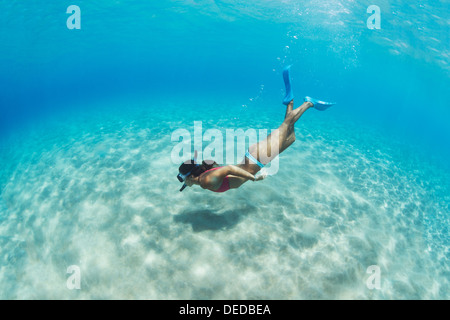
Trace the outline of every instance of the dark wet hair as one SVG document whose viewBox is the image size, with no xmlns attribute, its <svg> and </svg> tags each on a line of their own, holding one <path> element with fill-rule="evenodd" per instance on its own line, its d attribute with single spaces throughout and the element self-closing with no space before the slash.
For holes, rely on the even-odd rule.
<svg viewBox="0 0 450 320">
<path fill-rule="evenodd" d="M 196 165 L 195 166 L 194 160 L 186 160 L 179 168 L 179 173 L 183 174 L 184 175 L 188 173 L 194 169 Z"/>
<path fill-rule="evenodd" d="M 194 160 L 188 160 L 183 163 L 179 168 L 179 172 L 184 175 L 190 172 L 193 177 L 197 177 L 206 171 L 212 169 L 216 163 L 215 161 L 211 160 L 204 160 L 200 166 L 196 166 Z"/>
</svg>

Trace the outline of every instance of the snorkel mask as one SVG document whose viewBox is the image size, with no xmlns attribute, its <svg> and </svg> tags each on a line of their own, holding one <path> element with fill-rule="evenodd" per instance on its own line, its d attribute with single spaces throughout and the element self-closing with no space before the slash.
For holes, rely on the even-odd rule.
<svg viewBox="0 0 450 320">
<path fill-rule="evenodd" d="M 197 157 L 197 151 L 195 151 L 193 160 L 187 161 L 182 164 L 181 165 L 179 169 L 179 173 L 177 176 L 177 178 L 183 185 L 180 190 L 181 193 L 187 186 L 186 183 L 184 183 L 189 176 L 193 173 L 193 171 L 201 165 L 196 163 Z"/>
</svg>

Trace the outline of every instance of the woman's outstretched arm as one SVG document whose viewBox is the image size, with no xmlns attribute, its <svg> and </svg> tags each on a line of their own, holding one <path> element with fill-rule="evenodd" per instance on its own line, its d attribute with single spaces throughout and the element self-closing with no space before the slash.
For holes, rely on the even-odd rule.
<svg viewBox="0 0 450 320">
<path fill-rule="evenodd" d="M 227 175 L 231 175 L 244 178 L 248 180 L 256 181 L 255 180 L 255 176 L 247 171 L 239 167 L 232 165 L 231 165 L 224 167 L 229 170 L 228 171 Z"/>
<path fill-rule="evenodd" d="M 225 178 L 228 177 L 232 188 L 237 188 L 248 180 L 255 181 L 255 176 L 247 171 L 236 166 L 232 165 L 228 165 L 214 171 L 209 172 L 201 177 L 200 184 L 204 189 L 215 190 L 221 186 Z"/>
</svg>

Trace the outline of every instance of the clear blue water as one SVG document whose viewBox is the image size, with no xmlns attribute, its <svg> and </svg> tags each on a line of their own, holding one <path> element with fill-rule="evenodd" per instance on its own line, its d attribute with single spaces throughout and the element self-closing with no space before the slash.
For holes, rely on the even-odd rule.
<svg viewBox="0 0 450 320">
<path fill-rule="evenodd" d="M 366 25 L 368 1 L 213 1 L 78 1 L 74 2 L 0 1 L 0 299 L 90 299 L 94 298 L 183 299 L 449 299 L 449 238 L 450 170 L 449 165 L 450 7 L 447 1 L 377 1 L 381 11 L 381 30 L 369 30 Z M 202 121 L 203 129 L 276 128 L 284 117 L 282 68 L 290 63 L 297 105 L 305 95 L 339 102 L 327 112 L 308 111 L 296 125 L 297 142 L 280 156 L 280 172 L 262 181 L 220 195 L 192 188 L 181 193 L 175 177 L 179 163 L 171 162 L 172 134 L 177 128 L 192 130 L 194 121 Z M 81 8 L 81 30 L 68 30 L 66 8 L 73 3 Z M 67 266 L 81 267 L 81 290 L 67 289 Z M 381 289 L 370 290 L 366 285 L 368 266 L 381 267 Z"/>
</svg>

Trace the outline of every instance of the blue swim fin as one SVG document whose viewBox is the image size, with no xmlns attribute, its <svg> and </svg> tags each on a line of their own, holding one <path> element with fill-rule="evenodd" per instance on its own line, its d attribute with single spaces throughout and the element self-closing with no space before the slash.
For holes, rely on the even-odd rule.
<svg viewBox="0 0 450 320">
<path fill-rule="evenodd" d="M 318 110 L 323 111 L 336 104 L 337 103 L 333 103 L 321 101 L 307 96 L 304 99 L 305 102 L 309 102 L 313 103 L 315 109 L 316 108 Z"/>
<path fill-rule="evenodd" d="M 283 104 L 285 105 L 289 105 L 289 104 L 294 98 L 294 97 L 291 85 L 290 74 L 290 67 L 292 66 L 288 66 L 284 68 L 283 73 L 283 78 L 285 83 L 286 89 L 286 95 L 284 99 L 283 100 Z"/>
</svg>

